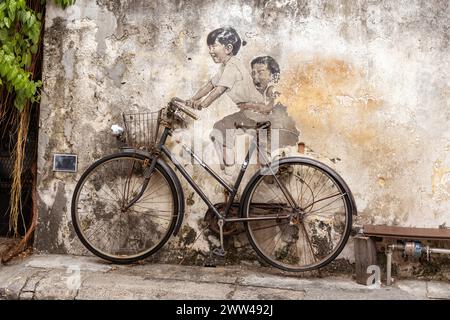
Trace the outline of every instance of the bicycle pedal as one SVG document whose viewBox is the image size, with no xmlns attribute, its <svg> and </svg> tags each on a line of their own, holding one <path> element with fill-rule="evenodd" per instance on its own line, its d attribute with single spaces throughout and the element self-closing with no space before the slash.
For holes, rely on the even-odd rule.
<svg viewBox="0 0 450 320">
<path fill-rule="evenodd" d="M 214 258 L 213 257 L 209 257 L 205 260 L 204 265 L 204 267 L 216 267 L 216 262 Z"/>
<path fill-rule="evenodd" d="M 222 257 L 224 257 L 226 255 L 226 251 L 224 249 L 220 248 L 215 248 L 212 252 L 215 256 Z"/>
</svg>

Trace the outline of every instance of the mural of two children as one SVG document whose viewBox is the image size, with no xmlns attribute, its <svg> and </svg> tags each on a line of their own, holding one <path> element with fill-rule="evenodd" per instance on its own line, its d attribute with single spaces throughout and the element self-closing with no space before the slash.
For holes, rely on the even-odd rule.
<svg viewBox="0 0 450 320">
<path fill-rule="evenodd" d="M 205 85 L 201 87 L 187 103 L 191 107 L 200 110 L 208 107 L 217 99 L 225 93 L 235 103 L 240 110 L 223 118 L 215 123 L 210 137 L 213 141 L 218 154 L 221 167 L 226 173 L 235 162 L 234 147 L 236 135 L 245 134 L 256 134 L 255 130 L 235 129 L 235 122 L 247 126 L 253 126 L 258 122 L 271 121 L 271 132 L 276 131 L 277 135 L 271 134 L 271 138 L 277 137 L 276 145 L 280 147 L 294 145 L 298 142 L 299 132 L 294 121 L 287 113 L 286 107 L 279 103 L 275 103 L 276 98 L 279 94 L 274 88 L 280 77 L 280 68 L 275 59 L 269 56 L 259 56 L 250 62 L 251 74 L 242 62 L 236 57 L 241 47 L 246 45 L 246 41 L 242 41 L 235 29 L 228 27 L 214 30 L 207 35 L 207 43 L 210 55 L 214 62 L 220 66 L 217 72 Z M 262 142 L 259 149 L 267 149 L 267 144 Z"/>
</svg>

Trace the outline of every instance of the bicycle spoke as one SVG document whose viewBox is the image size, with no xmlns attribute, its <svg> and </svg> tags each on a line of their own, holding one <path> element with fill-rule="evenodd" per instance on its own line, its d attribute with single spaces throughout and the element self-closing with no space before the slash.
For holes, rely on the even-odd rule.
<svg viewBox="0 0 450 320">
<path fill-rule="evenodd" d="M 311 174 L 308 181 L 304 180 L 307 187 L 311 192 L 307 200 L 305 199 L 307 203 L 312 199 L 310 198 L 314 198 L 314 191 L 311 186 L 311 183 L 314 177 L 314 174 Z M 307 171 L 309 174 L 309 170 L 312 169 L 313 172 L 311 173 L 314 173 L 315 169 L 310 167 L 308 167 Z"/>
<path fill-rule="evenodd" d="M 93 235 L 96 234 L 97 230 L 101 227 L 102 227 L 108 223 L 107 221 L 103 221 L 103 225 L 102 223 L 101 225 L 96 227 L 89 237 L 88 235 L 87 238 L 89 241 Z"/>
<path fill-rule="evenodd" d="M 159 219 L 167 221 L 171 221 L 173 219 L 169 218 L 165 218 L 165 216 L 157 215 L 155 214 L 143 213 L 146 216 L 154 217 Z M 143 212 L 134 211 L 136 210 L 130 210 L 133 212 L 139 214 L 140 214 Z M 170 211 L 165 211 L 168 212 Z"/>
<path fill-rule="evenodd" d="M 306 229 L 304 225 L 304 223 L 300 223 L 300 224 L 302 227 L 304 233 L 307 240 L 308 246 L 309 244 L 310 251 L 314 259 L 314 262 L 317 262 L 317 259 L 315 255 L 314 250 L 312 245 L 311 240 Z"/>
<path fill-rule="evenodd" d="M 281 239 L 281 237 L 280 232 L 282 235 L 285 229 L 286 229 L 287 225 L 282 228 L 279 229 L 281 230 L 276 233 L 274 238 L 276 238 L 277 234 L 278 236 L 279 234 L 278 239 L 275 243 L 272 250 L 269 251 L 271 252 L 276 248 L 278 244 Z"/>
<path fill-rule="evenodd" d="M 336 194 L 329 196 L 326 197 L 318 200 L 316 200 L 310 204 L 306 206 L 303 210 L 305 210 L 310 207 L 315 205 L 316 203 L 326 200 L 330 199 L 337 196 L 343 197 L 347 194 L 336 193 Z"/>
<path fill-rule="evenodd" d="M 318 192 L 317 190 L 316 197 L 319 197 L 321 194 L 323 189 L 327 184 L 329 181 L 324 178 L 327 178 L 323 175 L 322 175 L 319 180 L 319 181 L 323 179 L 324 180 L 325 180 L 320 189 L 319 190 Z"/>
<path fill-rule="evenodd" d="M 281 199 L 279 195 L 277 195 L 273 189 L 274 188 L 269 188 L 266 183 L 267 190 L 268 189 L 274 194 L 276 198 L 279 198 L 277 199 L 281 201 L 278 201 L 282 203 L 283 201 L 282 197 Z"/>
<path fill-rule="evenodd" d="M 330 205 L 334 203 L 338 200 L 346 195 L 347 194 L 342 194 L 342 195 L 331 202 L 320 208 L 315 210 L 310 211 L 304 215 L 306 215 L 314 212 L 316 212 L 324 208 L 329 206 Z"/>
</svg>

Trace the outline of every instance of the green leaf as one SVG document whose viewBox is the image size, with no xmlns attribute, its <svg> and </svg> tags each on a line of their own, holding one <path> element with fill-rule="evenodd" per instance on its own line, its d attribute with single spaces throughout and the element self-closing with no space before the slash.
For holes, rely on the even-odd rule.
<svg viewBox="0 0 450 320">
<path fill-rule="evenodd" d="M 30 49 L 30 50 L 32 54 L 36 54 L 37 52 L 38 47 L 37 44 L 35 44 L 31 46 Z"/>
<path fill-rule="evenodd" d="M 4 17 L 3 21 L 7 28 L 11 27 L 10 26 L 10 22 L 11 22 L 8 17 Z"/>
<path fill-rule="evenodd" d="M 31 15 L 32 14 L 28 11 L 24 11 L 22 15 L 22 23 L 28 25 L 28 20 L 30 19 Z"/>
<path fill-rule="evenodd" d="M 31 54 L 30 52 L 26 52 L 23 56 L 22 58 L 22 62 L 25 67 L 29 67 L 31 64 Z"/>
<path fill-rule="evenodd" d="M 22 97 L 24 96 L 18 95 L 17 95 L 14 101 L 14 106 L 21 112 L 23 109 L 25 105 L 25 100 L 27 100 Z"/>
<path fill-rule="evenodd" d="M 8 14 L 11 21 L 14 21 L 15 17 L 16 9 L 16 1 L 14 0 L 10 0 L 8 8 Z"/>
<path fill-rule="evenodd" d="M 30 19 L 28 21 L 28 26 L 31 27 L 32 27 L 35 22 L 36 22 L 36 18 L 34 14 L 33 13 L 30 17 Z"/>
<path fill-rule="evenodd" d="M 8 37 L 9 39 L 8 31 L 4 29 L 0 29 L 0 41 L 4 42 L 7 41 Z"/>
<path fill-rule="evenodd" d="M 24 9 L 26 5 L 26 0 L 17 0 L 17 8 L 20 9 Z"/>
<path fill-rule="evenodd" d="M 6 69 L 5 65 L 6 64 L 0 63 L 0 77 L 4 77 L 6 74 Z"/>
<path fill-rule="evenodd" d="M 5 77 L 8 72 L 9 72 L 8 65 L 2 61 L 1 63 L 0 61 L 0 75 L 1 77 Z"/>
<path fill-rule="evenodd" d="M 19 73 L 14 79 L 13 78 L 11 82 L 15 88 L 16 91 L 20 89 L 19 87 L 19 83 L 20 85 L 22 78 L 23 80 L 23 75 L 22 75 Z"/>
<path fill-rule="evenodd" d="M 6 75 L 7 80 L 11 82 L 12 82 L 12 81 L 16 76 L 18 72 L 19 71 L 15 68 L 11 68 L 13 69 Z"/>
<path fill-rule="evenodd" d="M 23 10 L 19 10 L 16 15 L 18 20 L 23 23 L 24 17 L 24 12 Z"/>
</svg>

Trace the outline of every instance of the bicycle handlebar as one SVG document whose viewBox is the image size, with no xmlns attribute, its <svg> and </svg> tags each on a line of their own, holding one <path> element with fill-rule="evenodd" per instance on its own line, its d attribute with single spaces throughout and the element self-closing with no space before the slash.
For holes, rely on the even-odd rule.
<svg viewBox="0 0 450 320">
<path fill-rule="evenodd" d="M 185 107 L 186 103 L 187 102 L 179 98 L 175 97 L 176 98 L 172 98 L 171 103 L 173 105 L 178 109 L 185 113 L 185 114 L 189 116 L 195 120 L 198 120 L 198 116 L 192 111 L 188 109 Z"/>
</svg>

